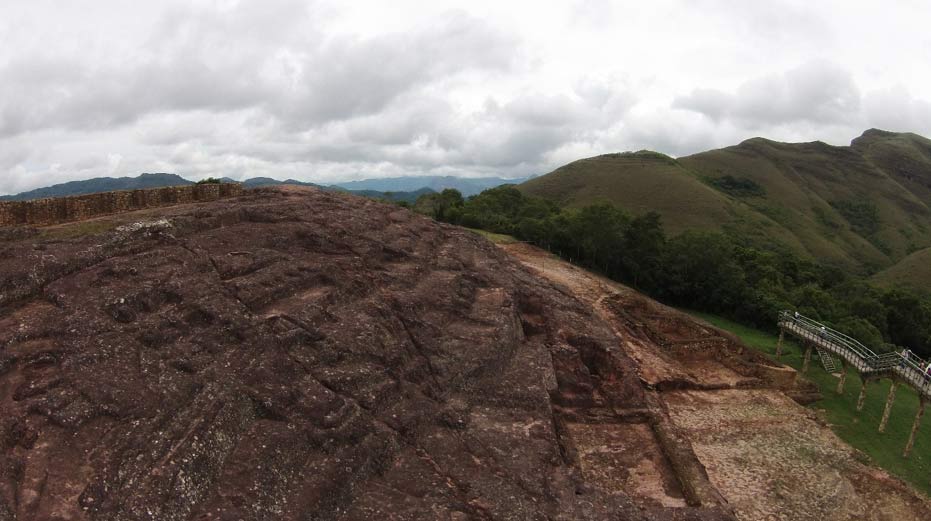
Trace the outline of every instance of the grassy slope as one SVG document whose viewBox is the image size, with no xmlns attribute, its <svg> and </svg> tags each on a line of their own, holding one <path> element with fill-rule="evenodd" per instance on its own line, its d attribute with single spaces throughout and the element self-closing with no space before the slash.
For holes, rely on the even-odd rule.
<svg viewBox="0 0 931 521">
<path fill-rule="evenodd" d="M 39 236 L 44 239 L 57 240 L 64 240 L 91 235 L 99 234 L 110 230 L 118 226 L 119 222 L 105 217 L 101 218 L 88 220 L 43 228 L 39 231 Z"/>
<path fill-rule="evenodd" d="M 909 255 L 894 265 L 874 275 L 870 280 L 878 286 L 889 288 L 903 288 L 916 289 L 931 293 L 931 248 L 925 248 Z"/>
<path fill-rule="evenodd" d="M 632 154 L 628 155 L 607 155 L 576 161 L 564 166 L 545 176 L 538 177 L 519 186 L 525 193 L 550 199 L 567 206 L 580 206 L 601 201 L 614 202 L 635 213 L 641 213 L 652 210 L 660 212 L 671 227 L 683 229 L 682 223 L 690 223 L 689 227 L 706 228 L 717 228 L 729 218 L 732 204 L 723 196 L 688 174 L 672 159 L 650 154 Z"/>
<path fill-rule="evenodd" d="M 512 236 L 503 234 L 499 234 L 479 229 L 466 227 L 466 229 L 482 236 L 494 244 L 510 244 L 520 242 L 519 240 Z"/>
<path fill-rule="evenodd" d="M 807 378 L 819 386 L 825 398 L 810 407 L 822 412 L 824 418 L 839 437 L 868 456 L 872 462 L 907 481 L 927 495 L 931 494 L 931 421 L 926 417 L 917 437 L 911 458 L 905 460 L 902 455 L 919 401 L 917 395 L 911 388 L 899 386 L 886 433 L 881 434 L 877 432 L 890 382 L 886 380 L 870 385 L 864 410 L 858 414 L 855 408 L 861 382 L 853 373 L 849 376 L 844 395 L 835 394 L 837 378 L 828 373 L 813 359 Z M 774 335 L 744 326 L 716 316 L 698 312 L 688 311 L 693 315 L 739 336 L 748 345 L 773 357 L 777 340 Z M 800 346 L 788 341 L 781 361 L 797 369 L 801 368 L 803 355 Z"/>
<path fill-rule="evenodd" d="M 519 186 L 524 193 L 576 207 L 607 199 L 638 214 L 652 209 L 660 213 L 670 233 L 691 229 L 725 230 L 760 245 L 773 241 L 804 256 L 862 271 L 873 271 L 890 266 L 910 252 L 931 245 L 931 141 L 914 135 L 868 131 L 850 147 L 834 147 L 820 142 L 787 144 L 755 138 L 735 146 L 673 160 L 655 153 L 610 154 L 576 161 Z M 881 219 L 875 234 L 856 229 L 830 204 L 840 202 L 872 202 Z M 726 175 L 755 181 L 765 189 L 765 196 L 736 197 L 713 188 L 704 181 Z"/>
<path fill-rule="evenodd" d="M 893 133 L 872 129 L 853 141 L 852 146 L 871 162 L 904 187 L 914 194 L 926 204 L 931 206 L 931 140 L 912 133 Z"/>
<path fill-rule="evenodd" d="M 674 233 L 689 229 L 704 229 L 719 230 L 726 224 L 747 221 L 766 227 L 774 223 L 759 223 L 768 219 L 753 215 L 742 205 L 710 187 L 680 165 L 677 161 L 659 154 L 642 152 L 629 154 L 610 154 L 576 161 L 559 168 L 550 174 L 533 179 L 519 186 L 520 190 L 529 195 L 546 198 L 567 206 L 580 206 L 603 201 L 615 203 L 636 214 L 654 210 L 661 214 L 668 229 Z"/>
<path fill-rule="evenodd" d="M 814 257 L 837 260 L 838 254 L 861 265 L 886 266 L 905 255 L 917 246 L 931 243 L 926 227 L 931 221 L 927 206 L 923 201 L 868 160 L 856 148 L 831 146 L 820 142 L 787 144 L 756 138 L 732 147 L 706 152 L 680 159 L 681 163 L 701 176 L 716 177 L 727 175 L 751 179 L 765 188 L 767 196 L 760 198 L 746 198 L 747 204 L 767 215 L 775 215 L 780 224 L 794 231 Z M 874 235 L 856 231 L 830 203 L 839 201 L 870 202 L 877 208 L 880 219 L 878 230 Z"/>
</svg>

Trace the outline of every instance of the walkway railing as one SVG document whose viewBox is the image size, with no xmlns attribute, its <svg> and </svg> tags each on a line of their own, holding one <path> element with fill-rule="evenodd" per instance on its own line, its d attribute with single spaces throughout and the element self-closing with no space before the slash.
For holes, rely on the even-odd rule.
<svg viewBox="0 0 931 521">
<path fill-rule="evenodd" d="M 814 320 L 794 312 L 783 311 L 779 313 L 778 325 L 781 331 L 777 348 L 777 357 L 781 352 L 783 334 L 787 332 L 797 337 L 807 344 L 802 372 L 807 371 L 811 355 L 812 348 L 830 353 L 838 357 L 842 363 L 842 370 L 838 386 L 838 393 L 842 393 L 848 365 L 853 367 L 861 374 L 862 384 L 857 406 L 858 411 L 862 409 L 866 393 L 866 380 L 887 376 L 893 378 L 879 430 L 884 431 L 890 415 L 897 385 L 902 382 L 912 387 L 918 392 L 921 402 L 904 455 L 909 455 L 927 401 L 931 400 L 931 376 L 926 373 L 929 362 L 908 351 L 903 353 L 877 353 L 855 339 Z"/>
<path fill-rule="evenodd" d="M 882 373 L 893 373 L 912 385 L 928 398 L 931 398 L 931 379 L 924 373 L 928 362 L 910 352 L 905 355 L 897 352 L 885 353 L 877 353 L 853 338 L 802 315 L 786 311 L 779 313 L 779 326 L 782 330 L 790 332 L 804 340 L 814 343 L 816 347 L 829 352 L 855 367 L 861 374 L 878 376 Z"/>
</svg>

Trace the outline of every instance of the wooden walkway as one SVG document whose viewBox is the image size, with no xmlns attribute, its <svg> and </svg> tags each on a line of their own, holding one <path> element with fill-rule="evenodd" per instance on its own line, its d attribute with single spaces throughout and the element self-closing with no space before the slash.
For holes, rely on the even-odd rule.
<svg viewBox="0 0 931 521">
<path fill-rule="evenodd" d="M 903 455 L 907 457 L 911 451 L 927 401 L 931 400 L 931 378 L 925 372 L 928 362 L 909 352 L 906 357 L 901 353 L 876 353 L 855 339 L 800 314 L 783 310 L 779 315 L 780 336 L 777 346 L 777 357 L 781 355 L 783 337 L 787 333 L 799 339 L 805 348 L 805 352 L 802 373 L 807 372 L 813 350 L 833 356 L 840 361 L 840 374 L 837 392 L 842 393 L 846 378 L 848 367 L 854 368 L 860 375 L 862 384 L 857 406 L 858 411 L 862 409 L 865 398 L 867 382 L 881 378 L 890 378 L 892 382 L 880 426 L 878 432 L 884 432 L 887 424 L 898 385 L 907 385 L 915 389 L 920 398 L 920 404 L 905 451 Z"/>
</svg>

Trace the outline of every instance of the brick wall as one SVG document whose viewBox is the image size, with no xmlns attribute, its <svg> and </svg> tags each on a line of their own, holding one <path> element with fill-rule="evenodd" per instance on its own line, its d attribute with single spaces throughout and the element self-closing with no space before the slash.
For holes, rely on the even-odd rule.
<svg viewBox="0 0 931 521">
<path fill-rule="evenodd" d="M 21 225 L 42 226 L 82 220 L 98 216 L 125 212 L 142 209 L 213 200 L 241 195 L 243 191 L 242 185 L 235 183 L 222 183 L 108 192 L 84 195 L 23 201 L 0 202 L 0 227 Z"/>
</svg>

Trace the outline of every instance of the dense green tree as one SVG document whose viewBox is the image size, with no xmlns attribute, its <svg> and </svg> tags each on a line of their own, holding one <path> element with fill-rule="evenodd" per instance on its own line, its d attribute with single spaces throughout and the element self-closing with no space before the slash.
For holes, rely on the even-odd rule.
<svg viewBox="0 0 931 521">
<path fill-rule="evenodd" d="M 624 231 L 630 221 L 629 215 L 612 205 L 605 203 L 591 205 L 567 213 L 568 219 L 567 223 L 569 236 L 575 248 L 575 258 L 580 261 L 607 273 L 621 253 L 620 248 Z"/>
<path fill-rule="evenodd" d="M 640 289 L 671 304 L 718 313 L 747 324 L 773 329 L 780 310 L 791 309 L 835 327 L 876 350 L 892 344 L 907 346 L 922 356 L 931 357 L 931 300 L 905 291 L 882 291 L 834 266 L 824 266 L 785 251 L 765 251 L 740 238 L 711 232 L 687 232 L 667 239 L 659 214 L 652 212 L 632 217 L 622 209 L 604 202 L 580 208 L 562 208 L 551 202 L 525 196 L 515 187 L 507 185 L 491 189 L 465 200 L 454 189 L 422 196 L 414 206 L 415 210 L 443 221 L 518 237 Z"/>
<path fill-rule="evenodd" d="M 443 220 L 454 216 L 456 211 L 462 207 L 464 202 L 462 195 L 458 190 L 448 188 L 437 194 L 437 199 L 434 208 L 435 219 Z"/>
<path fill-rule="evenodd" d="M 632 219 L 623 234 L 622 251 L 619 261 L 624 278 L 631 281 L 635 287 L 655 290 L 662 274 L 661 265 L 662 257 L 666 247 L 666 237 L 661 222 L 661 216 L 655 212 L 649 212 Z"/>
<path fill-rule="evenodd" d="M 688 231 L 670 240 L 663 259 L 663 266 L 665 277 L 663 290 L 671 300 L 679 304 L 700 309 L 706 309 L 718 312 L 735 309 L 740 305 L 745 283 L 743 271 L 737 263 L 733 254 L 734 246 L 728 238 L 718 233 Z"/>
<path fill-rule="evenodd" d="M 798 287 L 791 293 L 791 299 L 803 314 L 817 320 L 830 320 L 841 315 L 840 311 L 839 304 L 830 294 L 817 284 L 813 283 L 809 283 Z"/>
<path fill-rule="evenodd" d="M 549 247 L 550 242 L 552 235 L 552 224 L 550 220 L 527 217 L 522 217 L 517 224 L 516 235 L 522 239 L 528 241 L 545 248 Z"/>
<path fill-rule="evenodd" d="M 834 328 L 855 339 L 875 351 L 883 351 L 887 350 L 881 332 L 870 322 L 861 318 L 852 316 L 847 316 L 832 324 Z"/>
<path fill-rule="evenodd" d="M 927 302 L 920 299 L 917 295 L 899 290 L 893 290 L 884 295 L 883 302 L 887 309 L 887 319 L 890 341 L 897 345 L 908 346 L 917 352 L 928 353 L 931 346 L 931 311 Z"/>
<path fill-rule="evenodd" d="M 422 212 L 430 215 L 435 219 L 440 221 L 455 222 L 459 220 L 459 214 L 464 203 L 463 197 L 459 191 L 454 189 L 444 189 L 442 192 L 426 194 L 420 197 L 415 204 L 415 208 Z"/>
</svg>

